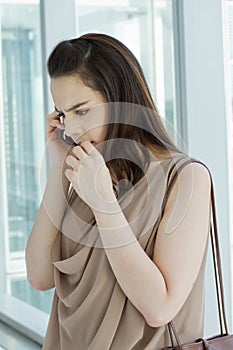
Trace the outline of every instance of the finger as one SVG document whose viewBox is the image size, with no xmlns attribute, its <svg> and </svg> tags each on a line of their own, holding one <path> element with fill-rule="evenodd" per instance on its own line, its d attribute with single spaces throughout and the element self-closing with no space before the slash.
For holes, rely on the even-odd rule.
<svg viewBox="0 0 233 350">
<path fill-rule="evenodd" d="M 66 157 L 66 161 L 67 165 L 71 166 L 72 168 L 78 170 L 79 164 L 77 160 L 77 159 L 70 155 Z"/>
<path fill-rule="evenodd" d="M 55 111 L 51 113 L 46 116 L 46 120 L 48 124 L 50 124 L 54 122 L 54 121 L 57 122 L 59 123 L 57 124 L 64 125 L 61 123 L 60 116 L 57 111 Z"/>
<path fill-rule="evenodd" d="M 46 115 L 46 117 L 47 119 L 52 118 L 56 116 L 57 116 L 58 113 L 55 111 L 52 112 Z"/>
<path fill-rule="evenodd" d="M 49 121 L 49 125 L 53 127 L 57 127 L 60 123 L 59 120 L 53 120 L 53 119 Z"/>
<path fill-rule="evenodd" d="M 74 177 L 74 172 L 70 169 L 66 169 L 65 171 L 65 175 L 69 181 L 73 183 Z"/>
<path fill-rule="evenodd" d="M 93 150 L 94 153 L 94 151 L 98 152 L 97 151 L 96 149 L 90 141 L 83 141 L 81 144 L 82 147 L 86 153 L 90 155 L 90 154 Z"/>
<path fill-rule="evenodd" d="M 65 171 L 65 175 L 75 189 L 77 190 L 77 175 L 73 170 L 67 169 Z"/>
<path fill-rule="evenodd" d="M 55 111 L 51 113 L 46 116 L 46 120 L 49 122 L 52 120 L 56 120 L 60 119 L 60 118 L 57 112 Z"/>
<path fill-rule="evenodd" d="M 46 126 L 46 134 L 50 134 L 51 133 L 57 128 L 61 130 L 64 130 L 65 129 L 63 125 L 61 124 L 59 120 L 48 118 L 47 117 Z"/>
<path fill-rule="evenodd" d="M 100 152 L 98 150 L 93 144 L 92 142 L 88 141 L 84 141 L 83 143 L 82 141 L 82 146 L 89 155 L 97 159 L 102 160 L 102 156 Z"/>
<path fill-rule="evenodd" d="M 45 136 L 45 140 L 48 141 L 49 138 L 53 135 L 55 135 L 52 133 L 56 132 L 57 128 L 58 127 L 54 124 L 55 125 L 46 124 Z"/>
<path fill-rule="evenodd" d="M 57 127 L 58 128 L 62 130 L 65 130 L 65 126 L 59 122 L 58 121 L 58 125 L 56 125 Z"/>
<path fill-rule="evenodd" d="M 73 152 L 80 160 L 85 158 L 88 155 L 86 151 L 85 152 L 85 148 L 84 150 L 81 145 L 77 145 L 79 146 L 75 146 L 73 149 Z"/>
</svg>

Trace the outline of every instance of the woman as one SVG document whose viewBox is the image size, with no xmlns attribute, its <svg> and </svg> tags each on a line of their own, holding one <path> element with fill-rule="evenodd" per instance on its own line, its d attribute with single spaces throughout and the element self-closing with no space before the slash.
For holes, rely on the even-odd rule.
<svg viewBox="0 0 233 350">
<path fill-rule="evenodd" d="M 46 140 L 51 162 L 46 188 L 27 246 L 26 257 L 28 278 L 32 286 L 39 290 L 46 290 L 56 286 L 51 314 L 43 349 L 48 350 L 108 350 L 135 350 L 150 349 L 157 350 L 170 344 L 169 333 L 166 325 L 172 318 L 183 342 L 193 341 L 203 335 L 204 285 L 204 273 L 210 218 L 210 176 L 205 166 L 192 162 L 190 157 L 175 146 L 169 137 L 159 117 L 140 66 L 133 54 L 118 40 L 103 34 L 87 34 L 78 38 L 61 42 L 55 47 L 48 60 L 48 69 L 51 80 L 51 92 L 56 110 L 46 117 Z M 166 189 L 177 169 L 190 160 L 179 173 L 166 200 Z"/>
</svg>

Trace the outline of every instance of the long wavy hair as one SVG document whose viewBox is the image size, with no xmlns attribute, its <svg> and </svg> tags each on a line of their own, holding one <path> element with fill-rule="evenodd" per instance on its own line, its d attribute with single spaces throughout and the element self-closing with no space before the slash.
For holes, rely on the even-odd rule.
<svg viewBox="0 0 233 350">
<path fill-rule="evenodd" d="M 104 96 L 109 108 L 109 121 L 106 136 L 102 154 L 111 173 L 117 180 L 113 182 L 113 188 L 117 192 L 115 186 L 121 179 L 129 180 L 132 185 L 136 184 L 144 175 L 150 163 L 150 150 L 159 159 L 174 152 L 184 154 L 173 142 L 163 124 L 154 103 L 141 67 L 133 53 L 120 41 L 108 35 L 102 34 L 89 33 L 76 38 L 58 43 L 49 56 L 47 66 L 50 78 L 69 76 L 75 76 L 83 81 L 85 85 L 99 92 Z M 136 141 L 128 143 L 124 146 L 123 140 Z M 119 147 L 121 151 L 118 156 Z"/>
</svg>

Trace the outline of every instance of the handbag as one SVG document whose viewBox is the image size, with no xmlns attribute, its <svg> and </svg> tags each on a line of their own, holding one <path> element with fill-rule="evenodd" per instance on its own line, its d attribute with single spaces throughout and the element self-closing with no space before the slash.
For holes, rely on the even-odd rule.
<svg viewBox="0 0 233 350">
<path fill-rule="evenodd" d="M 165 203 L 169 192 L 179 171 L 188 163 L 195 162 L 200 163 L 206 167 L 209 172 L 211 181 L 211 214 L 212 219 L 210 223 L 211 244 L 212 248 L 212 252 L 214 267 L 214 271 L 216 290 L 218 306 L 219 320 L 220 324 L 220 334 L 211 337 L 207 339 L 199 338 L 194 341 L 182 344 L 181 343 L 173 321 L 170 321 L 167 325 L 171 342 L 171 346 L 164 347 L 160 350 L 190 350 L 188 349 L 197 350 L 229 350 L 233 349 L 233 335 L 228 333 L 228 330 L 226 318 L 224 297 L 222 273 L 220 257 L 220 253 L 218 235 L 217 225 L 215 204 L 214 189 L 213 184 L 212 177 L 208 168 L 205 164 L 195 158 L 191 158 L 180 166 L 176 172 L 169 185 L 167 193 L 166 192 Z"/>
</svg>

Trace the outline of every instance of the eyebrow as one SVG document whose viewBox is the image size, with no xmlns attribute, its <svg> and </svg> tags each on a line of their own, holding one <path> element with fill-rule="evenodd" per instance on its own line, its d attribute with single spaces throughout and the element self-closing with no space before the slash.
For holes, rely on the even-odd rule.
<svg viewBox="0 0 233 350">
<path fill-rule="evenodd" d="M 86 101 L 80 102 L 72 106 L 66 110 L 65 108 L 66 113 L 67 112 L 74 110 L 74 109 L 79 107 L 89 102 L 88 100 Z M 55 109 L 58 113 L 62 112 L 58 110 L 56 106 L 55 105 Z"/>
</svg>

